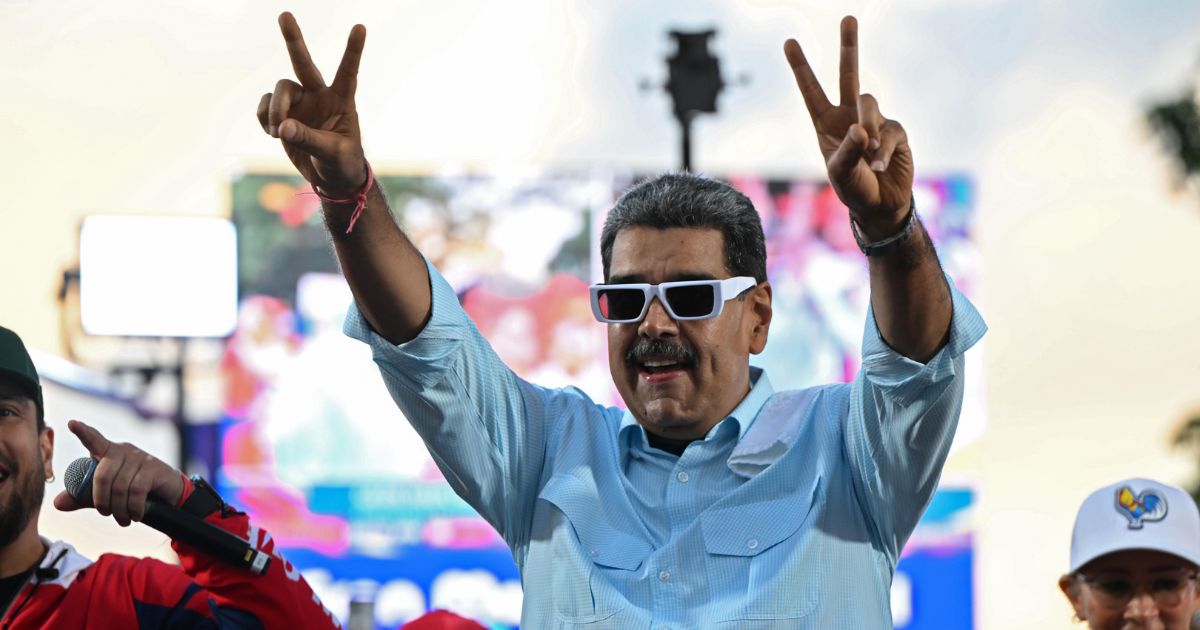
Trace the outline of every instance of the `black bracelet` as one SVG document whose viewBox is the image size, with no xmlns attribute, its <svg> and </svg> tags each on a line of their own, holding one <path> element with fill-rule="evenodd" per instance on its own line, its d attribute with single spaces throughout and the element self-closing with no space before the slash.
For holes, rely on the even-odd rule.
<svg viewBox="0 0 1200 630">
<path fill-rule="evenodd" d="M 871 243 L 867 243 L 860 232 L 854 219 L 850 219 L 852 232 L 856 242 L 863 254 L 869 257 L 878 257 L 883 256 L 898 248 L 907 241 L 914 231 L 917 223 L 915 196 L 910 200 L 910 211 L 906 222 L 901 231 L 882 240 Z"/>
</svg>

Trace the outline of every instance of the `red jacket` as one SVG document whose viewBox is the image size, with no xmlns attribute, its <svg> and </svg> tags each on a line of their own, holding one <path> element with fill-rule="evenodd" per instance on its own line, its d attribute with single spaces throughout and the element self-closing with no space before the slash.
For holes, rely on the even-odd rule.
<svg viewBox="0 0 1200 630">
<path fill-rule="evenodd" d="M 342 628 L 340 624 L 324 606 L 295 568 L 278 554 L 271 536 L 251 524 L 246 514 L 227 509 L 210 514 L 206 520 L 251 542 L 274 557 L 265 574 L 259 575 L 228 565 L 177 541 L 171 544 L 181 560 L 181 567 L 154 559 L 105 554 L 93 563 L 64 542 L 45 542 L 49 548 L 40 565 L 0 617 L 0 630 L 38 628 L 69 630 L 131 629 L 213 629 L 217 628 L 306 630 Z M 192 484 L 187 480 L 182 500 L 192 492 Z"/>
</svg>

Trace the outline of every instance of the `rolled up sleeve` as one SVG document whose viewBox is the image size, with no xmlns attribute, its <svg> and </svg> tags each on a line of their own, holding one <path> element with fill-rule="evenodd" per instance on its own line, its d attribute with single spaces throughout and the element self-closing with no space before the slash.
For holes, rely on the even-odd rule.
<svg viewBox="0 0 1200 630">
<path fill-rule="evenodd" d="M 539 396 L 539 389 L 517 378 L 488 344 L 461 306 L 455 291 L 427 260 L 432 292 L 431 318 L 417 337 L 403 344 L 393 344 L 373 331 L 356 306 L 351 307 L 345 320 L 344 333 L 369 345 L 391 396 L 423 441 L 454 491 L 490 522 L 507 539 L 525 529 L 528 507 L 545 454 L 545 432 L 540 416 L 531 420 L 527 406 L 541 403 L 527 399 Z"/>
<path fill-rule="evenodd" d="M 988 328 L 977 310 L 947 277 L 952 297 L 953 311 L 948 342 L 928 363 L 922 364 L 896 352 L 885 343 L 875 323 L 873 310 L 869 312 L 864 333 L 862 367 L 851 387 L 849 418 L 845 430 L 847 456 L 854 471 L 857 493 L 882 545 L 895 565 L 904 544 L 933 495 L 954 436 L 964 397 L 964 353 L 982 337 Z"/>
</svg>

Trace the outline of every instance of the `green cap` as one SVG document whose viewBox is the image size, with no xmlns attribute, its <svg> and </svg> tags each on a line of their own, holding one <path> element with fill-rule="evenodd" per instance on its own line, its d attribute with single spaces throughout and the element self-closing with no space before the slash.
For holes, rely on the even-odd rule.
<svg viewBox="0 0 1200 630">
<path fill-rule="evenodd" d="M 36 369 L 21 339 L 12 331 L 0 325 L 0 377 L 10 381 L 23 390 L 37 403 L 39 410 L 43 407 L 42 391 Z"/>
</svg>

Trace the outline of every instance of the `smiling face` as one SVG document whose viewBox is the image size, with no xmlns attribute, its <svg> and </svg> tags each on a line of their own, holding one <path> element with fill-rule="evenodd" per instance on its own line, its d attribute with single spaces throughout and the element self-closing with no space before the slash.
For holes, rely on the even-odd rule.
<svg viewBox="0 0 1200 630">
<path fill-rule="evenodd" d="M 1073 575 L 1063 576 L 1058 583 L 1079 616 L 1092 630 L 1188 630 L 1191 619 L 1200 606 L 1195 579 L 1196 567 L 1175 555 L 1149 550 L 1129 550 L 1105 555 L 1090 562 Z M 1114 602 L 1124 599 L 1123 593 L 1130 593 L 1123 606 Z"/>
<path fill-rule="evenodd" d="M 0 376 L 0 548 L 6 547 L 20 536 L 29 527 L 36 528 L 36 518 L 43 500 L 45 479 L 52 474 L 53 430 L 48 428 L 38 429 L 38 405 L 20 388 Z"/>
<path fill-rule="evenodd" d="M 674 321 L 655 297 L 642 322 L 608 325 L 609 361 L 613 379 L 630 412 L 648 432 L 669 442 L 684 443 L 704 437 L 708 430 L 731 412 L 749 391 L 749 355 L 761 352 L 766 343 L 771 314 L 771 288 L 764 282 L 752 288 L 742 296 L 725 302 L 723 313 L 714 319 Z M 709 228 L 656 228 L 638 226 L 621 229 L 615 237 L 607 283 L 658 283 L 681 280 L 724 279 L 732 275 L 726 267 L 722 232 Z"/>
</svg>

